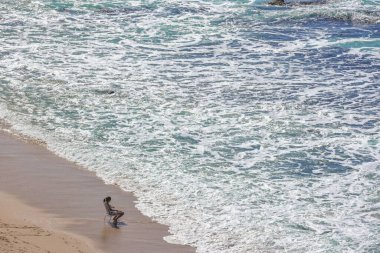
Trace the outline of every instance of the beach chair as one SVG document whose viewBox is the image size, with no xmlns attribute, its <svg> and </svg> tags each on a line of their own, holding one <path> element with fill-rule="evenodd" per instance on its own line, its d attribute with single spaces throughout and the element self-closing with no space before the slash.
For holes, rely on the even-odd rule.
<svg viewBox="0 0 380 253">
<path fill-rule="evenodd" d="M 113 220 L 113 222 L 112 222 L 114 226 L 117 227 L 118 221 L 118 219 L 124 215 L 124 212 L 119 210 L 113 209 L 115 208 L 111 206 L 109 202 L 111 201 L 111 197 L 107 196 L 109 197 L 104 198 L 103 203 L 105 207 L 106 211 L 106 213 L 104 217 L 104 223 L 107 216 L 109 218 L 107 223 L 110 223 L 111 221 L 112 218 Z"/>
</svg>

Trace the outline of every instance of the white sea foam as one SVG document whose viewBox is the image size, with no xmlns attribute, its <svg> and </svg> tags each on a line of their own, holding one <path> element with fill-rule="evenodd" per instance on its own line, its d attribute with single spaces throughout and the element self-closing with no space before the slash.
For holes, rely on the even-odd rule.
<svg viewBox="0 0 380 253">
<path fill-rule="evenodd" d="M 379 57 L 375 31 L 370 26 L 377 22 L 356 22 L 348 26 L 341 12 L 354 13 L 357 6 L 361 15 L 372 18 L 379 7 L 374 5 L 371 10 L 357 1 L 333 3 L 321 7 L 269 8 L 262 5 L 222 1 L 198 1 L 184 4 L 179 1 L 148 2 L 143 6 L 140 2 L 84 5 L 80 0 L 67 5 L 49 4 L 39 1 L 23 1 L 13 8 L 6 2 L 0 4 L 1 15 L 0 28 L 2 32 L 0 55 L 0 118 L 10 122 L 14 130 L 46 142 L 49 149 L 94 171 L 108 183 L 115 183 L 126 190 L 135 192 L 138 198 L 138 208 L 144 213 L 169 226 L 171 234 L 166 240 L 194 245 L 201 252 L 374 252 L 378 249 L 379 219 L 378 185 L 380 180 L 379 147 Z M 366 49 L 351 47 L 352 42 L 366 42 Z M 323 24 L 325 20 L 335 23 L 337 31 Z M 366 35 L 350 37 L 351 32 Z M 345 39 L 334 34 L 338 32 L 346 35 Z"/>
</svg>

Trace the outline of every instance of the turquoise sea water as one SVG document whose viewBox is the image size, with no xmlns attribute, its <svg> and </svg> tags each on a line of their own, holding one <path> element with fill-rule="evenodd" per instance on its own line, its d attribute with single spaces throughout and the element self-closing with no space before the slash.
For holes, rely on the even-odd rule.
<svg viewBox="0 0 380 253">
<path fill-rule="evenodd" d="M 82 0 L 61 1 L 27 0 L 14 1 L 0 0 L 0 119 L 11 125 L 11 130 L 46 142 L 49 149 L 94 171 L 108 183 L 116 183 L 122 188 L 136 193 L 140 210 L 154 219 L 170 226 L 171 235 L 166 240 L 195 246 L 199 252 L 232 253 L 255 252 L 380 252 L 380 7 L 380 1 L 338 0 L 315 6 L 269 7 L 264 0 L 208 0 L 183 1 L 173 0 L 120 1 Z"/>
</svg>

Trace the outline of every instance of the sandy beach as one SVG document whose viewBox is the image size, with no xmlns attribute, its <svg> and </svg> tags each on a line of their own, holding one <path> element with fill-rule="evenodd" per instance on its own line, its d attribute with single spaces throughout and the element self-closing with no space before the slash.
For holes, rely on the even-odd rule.
<svg viewBox="0 0 380 253">
<path fill-rule="evenodd" d="M 168 227 L 154 222 L 149 218 L 143 215 L 134 206 L 135 197 L 131 193 L 120 190 L 117 186 L 105 184 L 91 172 L 53 154 L 43 146 L 14 136 L 5 132 L 0 132 L 0 195 L 2 202 L 0 213 L 0 252 L 111 252 L 115 253 L 122 252 L 144 253 L 151 252 L 180 253 L 195 252 L 195 249 L 189 246 L 170 244 L 162 239 L 168 234 Z M 101 200 L 107 195 L 112 196 L 112 204 L 127 213 L 122 218 L 118 229 L 111 227 L 108 222 L 104 220 L 105 210 Z"/>
<path fill-rule="evenodd" d="M 2 204 L 2 208 L 0 210 L 0 252 L 14 253 L 27 252 L 33 253 L 48 252 L 66 253 L 67 252 L 87 253 L 100 252 L 94 248 L 90 241 L 83 237 L 54 229 L 54 227 L 58 227 L 58 223 L 53 227 L 50 222 L 55 219 L 40 210 L 31 207 L 24 204 L 15 197 L 0 191 L 0 196 Z"/>
</svg>

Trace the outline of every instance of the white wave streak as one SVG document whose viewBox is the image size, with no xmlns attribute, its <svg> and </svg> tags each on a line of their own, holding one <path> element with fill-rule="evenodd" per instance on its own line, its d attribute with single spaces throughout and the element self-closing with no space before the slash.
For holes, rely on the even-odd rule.
<svg viewBox="0 0 380 253">
<path fill-rule="evenodd" d="M 9 2 L 1 2 L 0 39 L 0 118 L 10 122 L 14 130 L 45 141 L 49 149 L 94 171 L 107 182 L 119 184 L 123 189 L 134 191 L 138 197 L 138 208 L 151 217 L 170 226 L 171 235 L 166 240 L 194 245 L 201 252 L 374 252 L 378 249 L 379 219 L 379 132 L 379 56 L 372 24 L 360 26 L 335 23 L 344 38 L 334 35 L 337 31 L 313 18 L 310 7 L 290 9 L 272 9 L 259 5 L 220 1 L 197 1 L 186 4 L 177 1 L 119 4 L 90 4 L 75 0 L 66 4 L 49 4 L 39 1 L 21 1 L 15 7 Z M 334 13 L 333 3 L 313 12 Z M 364 47 L 352 47 L 354 41 L 366 42 Z M 279 21 L 284 17 L 292 23 L 286 27 Z M 299 23 L 297 17 L 301 12 L 306 13 Z M 347 34 L 358 34 L 353 39 Z"/>
</svg>

